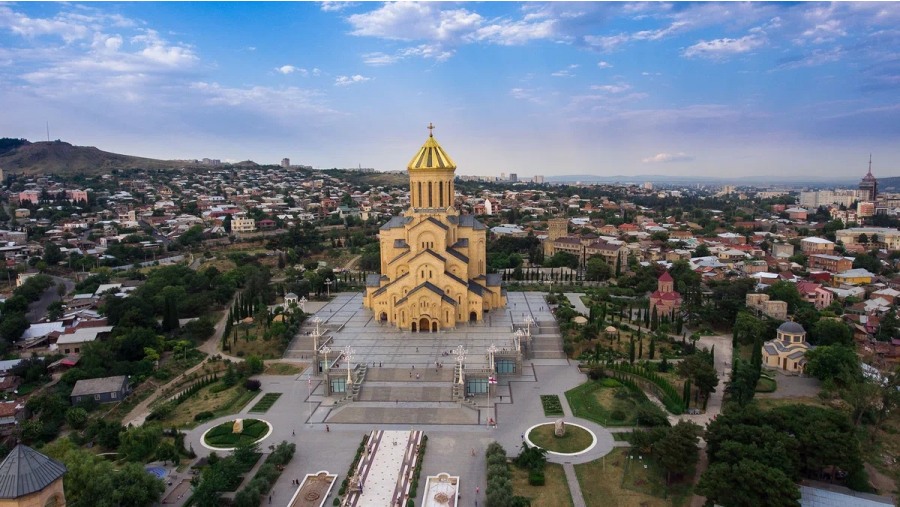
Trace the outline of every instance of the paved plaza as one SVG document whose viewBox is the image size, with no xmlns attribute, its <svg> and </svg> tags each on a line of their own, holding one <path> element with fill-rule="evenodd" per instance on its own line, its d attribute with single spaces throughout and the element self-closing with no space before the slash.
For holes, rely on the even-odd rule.
<svg viewBox="0 0 900 507">
<path fill-rule="evenodd" d="M 517 454 L 522 444 L 522 434 L 533 425 L 556 420 L 543 414 L 539 394 L 559 394 L 567 420 L 578 423 L 596 434 L 597 446 L 580 456 L 549 456 L 550 461 L 565 463 L 570 485 L 575 480 L 571 464 L 593 461 L 609 453 L 616 444 L 608 430 L 588 421 L 573 418 L 563 393 L 587 380 L 561 353 L 559 331 L 541 293 L 508 293 L 508 308 L 488 313 L 484 322 L 460 325 L 457 329 L 413 334 L 376 321 L 370 311 L 363 309 L 361 293 L 340 293 L 315 313 L 327 331 L 323 338 L 335 352 L 347 346 L 352 347 L 351 365 L 366 363 L 369 369 L 358 401 L 337 405 L 338 398 L 326 396 L 322 378 L 309 371 L 293 376 L 260 376 L 263 392 L 279 392 L 283 394 L 266 414 L 247 414 L 252 402 L 239 414 L 207 421 L 187 434 L 186 441 L 201 457 L 211 452 L 200 444 L 199 438 L 206 429 L 236 417 L 255 417 L 272 423 L 274 432 L 259 445 L 263 450 L 285 439 L 297 443 L 297 452 L 272 491 L 272 505 L 285 506 L 297 488 L 290 481 L 323 470 L 338 474 L 338 482 L 343 481 L 363 435 L 373 430 L 422 430 L 429 437 L 420 479 L 443 472 L 460 476 L 460 506 L 474 506 L 476 498 L 482 506 L 486 486 L 484 449 L 494 440 L 503 445 L 509 455 Z M 526 359 L 519 375 L 501 376 L 490 397 L 481 395 L 471 405 L 450 401 L 454 356 L 445 354 L 460 345 L 467 349 L 466 369 L 488 367 L 487 346 L 513 347 L 512 333 L 523 325 L 525 317 L 532 317 L 533 359 Z M 285 358 L 309 358 L 313 345 L 306 333 L 314 329 L 310 318 L 286 353 Z M 573 491 L 576 506 L 583 504 L 577 491 Z"/>
</svg>

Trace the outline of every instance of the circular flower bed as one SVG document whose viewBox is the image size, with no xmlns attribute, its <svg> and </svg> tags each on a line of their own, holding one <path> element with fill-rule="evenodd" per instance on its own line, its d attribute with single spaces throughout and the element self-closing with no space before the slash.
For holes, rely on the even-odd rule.
<svg viewBox="0 0 900 507">
<path fill-rule="evenodd" d="M 234 421 L 227 421 L 206 431 L 203 436 L 203 441 L 208 447 L 222 449 L 229 449 L 258 442 L 267 437 L 271 432 L 271 426 L 268 422 L 256 419 L 242 419 L 243 428 L 240 433 L 233 433 Z"/>
<path fill-rule="evenodd" d="M 593 447 L 596 442 L 596 437 L 588 429 L 570 423 L 566 423 L 565 428 L 565 435 L 561 437 L 555 436 L 555 427 L 554 423 L 546 423 L 531 428 L 527 433 L 527 440 L 534 445 L 555 454 L 578 454 Z"/>
</svg>

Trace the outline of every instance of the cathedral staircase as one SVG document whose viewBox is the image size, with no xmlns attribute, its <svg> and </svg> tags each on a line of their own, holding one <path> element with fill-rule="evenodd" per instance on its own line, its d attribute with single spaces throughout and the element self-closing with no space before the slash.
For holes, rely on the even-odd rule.
<svg viewBox="0 0 900 507">
<path fill-rule="evenodd" d="M 532 352 L 531 357 L 534 359 L 564 359 L 566 356 L 562 349 L 562 340 L 559 328 L 555 320 L 537 321 L 535 328 L 534 326 L 531 330 L 532 334 Z"/>
<path fill-rule="evenodd" d="M 458 365 L 448 365 L 438 368 L 386 368 L 368 366 L 359 368 L 359 381 L 355 383 L 348 396 L 339 402 L 328 418 L 328 422 L 339 423 L 395 424 L 399 423 L 438 424 L 478 424 L 478 413 L 470 402 L 466 402 L 461 394 L 462 386 L 458 384 Z"/>
</svg>

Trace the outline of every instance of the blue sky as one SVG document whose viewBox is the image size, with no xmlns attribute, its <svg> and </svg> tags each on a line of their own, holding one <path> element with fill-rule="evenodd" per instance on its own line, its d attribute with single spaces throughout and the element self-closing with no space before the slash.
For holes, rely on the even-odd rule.
<svg viewBox="0 0 900 507">
<path fill-rule="evenodd" d="M 276 163 L 283 157 L 318 167 L 364 166 L 384 170 L 402 170 L 427 136 L 426 124 L 435 122 L 435 135 L 457 162 L 460 174 L 664 174 L 668 175 L 857 177 L 864 174 L 870 152 L 876 177 L 900 173 L 900 3 L 388 3 L 217 3 L 137 2 L 133 3 L 0 3 L 0 136 L 44 139 L 46 121 L 52 138 L 117 152 L 161 158 L 214 158 Z"/>
</svg>

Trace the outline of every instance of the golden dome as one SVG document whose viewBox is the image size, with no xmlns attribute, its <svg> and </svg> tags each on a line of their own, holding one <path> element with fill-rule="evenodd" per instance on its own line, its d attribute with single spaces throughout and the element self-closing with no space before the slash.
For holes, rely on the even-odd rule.
<svg viewBox="0 0 900 507">
<path fill-rule="evenodd" d="M 456 170 L 456 164 L 435 139 L 431 131 L 427 140 L 411 160 L 408 165 L 408 170 L 451 169 Z M 429 124 L 429 130 L 434 129 L 433 125 Z"/>
</svg>

